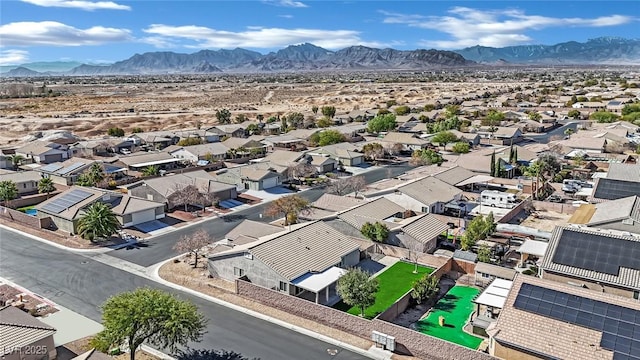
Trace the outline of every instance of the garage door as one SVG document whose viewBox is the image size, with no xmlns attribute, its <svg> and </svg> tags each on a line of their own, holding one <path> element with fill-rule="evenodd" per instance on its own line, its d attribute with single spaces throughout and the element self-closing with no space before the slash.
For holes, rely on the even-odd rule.
<svg viewBox="0 0 640 360">
<path fill-rule="evenodd" d="M 274 187 L 278 185 L 278 179 L 277 177 L 273 177 L 273 178 L 264 179 L 263 182 L 263 189 L 268 189 Z"/>
<path fill-rule="evenodd" d="M 132 214 L 132 225 L 136 225 L 145 222 L 155 220 L 155 210 L 153 209 L 148 209 L 150 210 L 146 210 L 138 212 Z"/>
</svg>

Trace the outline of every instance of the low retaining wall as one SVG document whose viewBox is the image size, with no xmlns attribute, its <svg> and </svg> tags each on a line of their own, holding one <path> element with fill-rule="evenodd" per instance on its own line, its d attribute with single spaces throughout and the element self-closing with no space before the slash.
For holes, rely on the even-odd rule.
<svg viewBox="0 0 640 360">
<path fill-rule="evenodd" d="M 448 360 L 474 360 L 495 359 L 487 354 L 476 351 L 414 331 L 410 329 L 401 327 L 379 319 L 369 320 L 328 307 L 255 285 L 237 278 L 236 283 L 236 294 L 246 297 L 266 305 L 309 320 L 370 340 L 372 331 L 378 331 L 396 338 L 396 352 L 427 359 Z"/>
<path fill-rule="evenodd" d="M 551 211 L 564 214 L 571 215 L 579 208 L 569 203 L 556 203 L 545 201 L 541 201 L 533 200 L 533 206 L 536 210 L 540 210 Z"/>
<path fill-rule="evenodd" d="M 387 244 L 383 244 L 375 243 L 375 252 L 389 256 L 400 258 L 409 259 L 413 260 L 413 254 L 416 252 L 413 252 L 408 249 Z M 437 269 L 444 265 L 448 260 L 447 258 L 440 257 L 429 254 L 424 253 L 420 253 L 417 259 L 419 264 Z"/>
<path fill-rule="evenodd" d="M 386 310 L 376 316 L 377 319 L 389 322 L 393 321 L 397 317 L 401 314 L 410 306 L 411 302 L 411 296 L 412 290 L 410 290 L 406 293 Z"/>
<path fill-rule="evenodd" d="M 35 194 L 26 196 L 11 200 L 9 204 L 12 208 L 20 208 L 24 207 L 31 206 L 38 204 L 61 193 L 61 191 L 56 191 L 49 194 L 50 195 L 44 194 Z"/>
<path fill-rule="evenodd" d="M 512 209 L 506 214 L 500 218 L 497 222 L 500 223 L 507 223 L 523 211 L 530 205 L 531 205 L 531 197 L 527 197 L 527 198 L 520 202 L 517 206 Z"/>
<path fill-rule="evenodd" d="M 18 222 L 25 225 L 39 229 L 49 225 L 50 223 L 50 218 L 39 219 L 35 216 L 28 215 L 20 211 L 0 206 L 0 217 L 7 220 L 12 221 Z"/>
</svg>

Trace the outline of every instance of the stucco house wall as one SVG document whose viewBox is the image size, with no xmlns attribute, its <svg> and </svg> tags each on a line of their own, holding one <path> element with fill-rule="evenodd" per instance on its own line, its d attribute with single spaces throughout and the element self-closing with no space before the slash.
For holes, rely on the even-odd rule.
<svg viewBox="0 0 640 360">
<path fill-rule="evenodd" d="M 256 285 L 271 289 L 278 290 L 280 281 L 289 282 L 279 275 L 272 269 L 255 257 L 247 255 L 244 253 L 237 253 L 222 257 L 210 258 L 208 262 L 209 273 L 213 276 L 218 276 L 226 280 L 233 281 L 240 277 L 234 272 L 234 268 L 242 269 L 249 281 Z"/>
</svg>

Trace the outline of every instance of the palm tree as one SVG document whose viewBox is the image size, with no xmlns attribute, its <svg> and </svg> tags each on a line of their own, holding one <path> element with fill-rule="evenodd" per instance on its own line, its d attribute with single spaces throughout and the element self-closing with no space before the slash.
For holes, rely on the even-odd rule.
<svg viewBox="0 0 640 360">
<path fill-rule="evenodd" d="M 120 226 L 116 216 L 108 205 L 101 202 L 97 202 L 85 209 L 85 214 L 80 219 L 78 223 L 78 234 L 84 239 L 92 241 L 103 238 L 107 238 L 116 232 Z"/>
<path fill-rule="evenodd" d="M 50 193 L 56 190 L 55 186 L 51 178 L 42 178 L 38 183 L 38 189 L 39 193 L 45 193 L 47 194 L 47 198 L 49 198 Z"/>
<path fill-rule="evenodd" d="M 0 181 L 0 200 L 4 200 L 4 206 L 8 206 L 9 201 L 17 197 L 18 191 L 16 184 L 12 180 Z"/>
<path fill-rule="evenodd" d="M 25 159 L 22 155 L 15 154 L 13 155 L 8 156 L 8 158 L 13 166 L 14 170 L 18 168 L 22 163 Z"/>
<path fill-rule="evenodd" d="M 145 176 L 157 176 L 159 173 L 159 168 L 156 166 L 146 166 L 142 171 L 142 175 Z"/>
<path fill-rule="evenodd" d="M 102 164 L 98 163 L 93 163 L 89 169 L 88 174 L 94 184 L 97 184 L 101 182 L 104 178 L 105 177 L 103 168 Z"/>
</svg>

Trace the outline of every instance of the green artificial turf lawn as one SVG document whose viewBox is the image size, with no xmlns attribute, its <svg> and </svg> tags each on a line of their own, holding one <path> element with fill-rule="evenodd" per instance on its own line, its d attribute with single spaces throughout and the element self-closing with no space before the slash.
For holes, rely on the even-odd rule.
<svg viewBox="0 0 640 360">
<path fill-rule="evenodd" d="M 428 317 L 418 322 L 415 327 L 417 331 L 473 349 L 477 349 L 483 339 L 478 337 L 473 336 L 463 331 L 463 327 L 474 309 L 473 299 L 480 291 L 474 288 L 463 286 L 454 286 L 434 307 Z M 444 316 L 445 320 L 445 326 L 441 327 L 438 322 L 439 316 Z"/>
<path fill-rule="evenodd" d="M 413 287 L 414 282 L 422 277 L 426 274 L 430 274 L 435 269 L 418 265 L 418 273 L 414 275 L 415 264 L 399 261 L 378 275 L 379 286 L 375 304 L 365 310 L 365 317 L 369 319 L 373 318 L 388 308 L 403 295 Z M 354 315 L 360 315 L 360 309 L 357 307 L 351 307 L 341 301 L 333 307 Z"/>
</svg>

